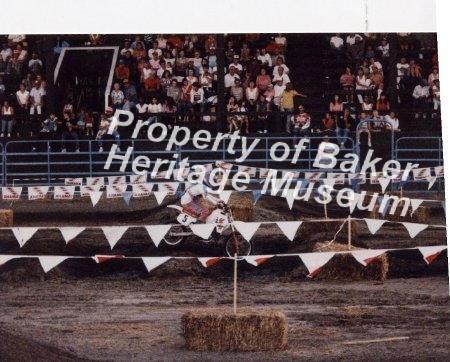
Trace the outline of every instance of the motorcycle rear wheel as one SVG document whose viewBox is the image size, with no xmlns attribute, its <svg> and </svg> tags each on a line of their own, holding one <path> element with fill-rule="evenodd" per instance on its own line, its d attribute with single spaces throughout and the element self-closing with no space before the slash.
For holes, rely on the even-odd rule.
<svg viewBox="0 0 450 362">
<path fill-rule="evenodd" d="M 166 235 L 163 238 L 163 239 L 167 245 L 173 246 L 181 244 L 184 240 L 185 236 L 174 235 L 172 234 L 182 233 L 187 231 L 187 228 L 181 225 L 173 225 Z"/>
<path fill-rule="evenodd" d="M 250 255 L 253 251 L 253 245 L 251 241 L 247 241 L 243 236 L 237 233 L 235 235 L 238 245 L 238 249 L 237 256 L 241 258 Z M 230 235 L 226 241 L 225 244 L 225 250 L 226 254 L 230 257 L 234 257 L 235 253 L 235 247 L 232 234 Z"/>
</svg>

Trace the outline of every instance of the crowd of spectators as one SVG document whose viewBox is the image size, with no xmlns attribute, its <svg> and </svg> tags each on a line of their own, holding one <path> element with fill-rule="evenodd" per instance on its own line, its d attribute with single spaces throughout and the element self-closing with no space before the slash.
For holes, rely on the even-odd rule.
<svg viewBox="0 0 450 362">
<path fill-rule="evenodd" d="M 138 119 L 147 120 L 149 124 L 162 120 L 170 128 L 177 124 L 188 124 L 194 121 L 207 122 L 216 121 L 217 96 L 225 96 L 226 131 L 247 134 L 251 132 L 268 133 L 275 129 L 281 129 L 297 138 L 309 136 L 313 133 L 335 133 L 342 145 L 361 119 L 380 119 L 357 129 L 357 142 L 360 132 L 388 129 L 400 130 L 395 110 L 391 109 L 392 99 L 387 92 L 392 72 L 396 74 L 397 104 L 410 104 L 415 109 L 414 118 L 440 117 L 440 102 L 439 79 L 436 44 L 433 37 L 426 34 L 397 34 L 397 46 L 398 61 L 395 70 L 391 65 L 391 50 L 388 34 L 353 34 L 342 36 L 338 34 L 328 37 L 328 57 L 334 58 L 343 71 L 338 80 L 341 86 L 323 108 L 323 116 L 311 115 L 302 103 L 302 98 L 309 97 L 307 88 L 304 94 L 293 87 L 303 83 L 290 68 L 295 69 L 296 61 L 289 58 L 288 39 L 282 34 L 266 34 L 226 35 L 224 79 L 218 79 L 217 41 L 215 35 L 137 35 L 132 38 L 122 39 L 118 61 L 114 70 L 114 80 L 110 95 L 111 110 L 121 109 L 134 112 Z M 3 38 L 0 59 L 1 137 L 44 137 L 43 133 L 52 133 L 57 130 L 62 139 L 86 137 L 99 139 L 103 137 L 101 122 L 105 120 L 93 116 L 105 110 L 88 110 L 85 106 L 75 107 L 69 98 L 59 114 L 53 114 L 47 118 L 45 65 L 37 46 L 31 46 L 25 35 L 11 35 Z M 86 46 L 105 46 L 105 36 L 91 33 L 82 44 Z M 63 48 L 71 46 L 66 39 L 56 36 L 54 53 L 57 57 Z M 223 83 L 224 95 L 218 94 L 218 83 Z M 9 97 L 4 83 L 8 79 Z M 275 128 L 273 122 L 282 122 Z M 64 120 L 70 123 L 66 128 Z"/>
</svg>

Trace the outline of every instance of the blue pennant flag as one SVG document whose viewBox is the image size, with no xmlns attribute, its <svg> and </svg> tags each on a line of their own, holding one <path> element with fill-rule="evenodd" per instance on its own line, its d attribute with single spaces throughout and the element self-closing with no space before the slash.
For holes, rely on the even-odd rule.
<svg viewBox="0 0 450 362">
<path fill-rule="evenodd" d="M 441 205 L 445 213 L 446 211 L 446 207 L 445 200 L 443 201 L 441 201 Z"/>
<path fill-rule="evenodd" d="M 131 198 L 133 193 L 130 191 L 126 191 L 122 193 L 122 195 L 123 199 L 127 206 L 129 206 Z"/>
<path fill-rule="evenodd" d="M 409 182 L 410 176 L 409 176 L 405 179 L 407 180 L 404 180 L 402 179 L 399 184 L 401 188 L 402 187 L 408 182 Z"/>
<path fill-rule="evenodd" d="M 261 190 L 252 190 L 253 197 L 254 201 L 254 204 L 255 206 L 258 200 L 261 196 L 262 195 Z"/>
<path fill-rule="evenodd" d="M 384 196 L 378 196 L 378 203 L 380 204 L 379 213 L 382 213 L 382 217 L 384 218 L 391 202 L 392 200 L 390 197 L 387 202 L 385 204 L 383 208 L 381 208 L 382 204 L 382 199 L 383 201 Z"/>
</svg>

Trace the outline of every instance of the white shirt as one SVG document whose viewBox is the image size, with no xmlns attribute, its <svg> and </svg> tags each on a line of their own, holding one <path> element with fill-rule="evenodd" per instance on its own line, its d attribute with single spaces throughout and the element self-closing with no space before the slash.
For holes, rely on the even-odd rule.
<svg viewBox="0 0 450 362">
<path fill-rule="evenodd" d="M 413 95 L 412 93 L 413 98 L 417 99 L 421 98 L 425 98 L 429 97 L 430 93 L 429 92 L 429 86 L 424 86 L 418 85 L 414 88 Z"/>
<path fill-rule="evenodd" d="M 137 109 L 139 114 L 141 114 L 147 112 L 148 106 L 148 104 L 145 104 L 145 103 L 141 105 L 139 102 L 136 106 L 136 110 Z"/>
<path fill-rule="evenodd" d="M 0 53 L 1 58 L 2 56 L 3 61 L 5 61 L 5 63 L 8 57 L 12 57 L 12 52 L 11 48 L 6 48 L 8 49 L 2 49 Z"/>
<path fill-rule="evenodd" d="M 33 87 L 30 92 L 30 97 L 33 97 L 34 101 L 34 104 L 41 104 L 42 95 L 43 97 L 45 94 L 41 88 L 37 88 Z"/>
<path fill-rule="evenodd" d="M 332 36 L 330 40 L 330 45 L 331 45 L 336 48 L 340 48 L 343 47 L 344 43 L 344 40 L 340 37 L 336 36 Z"/>
<path fill-rule="evenodd" d="M 181 200 L 181 205 L 185 205 L 193 201 L 193 199 L 197 196 L 201 196 L 214 204 L 217 204 L 219 200 L 208 193 L 208 189 L 207 189 L 206 185 L 200 184 L 193 184 L 193 185 L 187 188 L 186 192 L 182 195 Z"/>
<path fill-rule="evenodd" d="M 257 58 L 263 65 L 265 64 L 270 67 L 272 66 L 272 59 L 270 55 L 270 54 L 267 53 L 263 55 L 262 54 L 258 55 Z"/>
<path fill-rule="evenodd" d="M 275 74 L 272 80 L 273 83 L 277 82 L 280 78 L 283 82 L 283 85 L 285 85 L 290 82 L 290 79 L 288 75 L 284 73 L 281 76 L 277 74 L 276 76 Z"/>
<path fill-rule="evenodd" d="M 352 45 L 356 42 L 356 38 L 358 38 L 362 40 L 364 39 L 358 34 L 355 34 L 352 38 L 349 34 L 349 36 L 347 36 L 346 41 L 347 46 L 351 46 Z"/>
<path fill-rule="evenodd" d="M 282 65 L 278 65 L 274 66 L 272 75 L 275 76 L 279 74 L 278 72 L 278 68 L 280 67 L 284 69 L 284 74 L 288 74 L 289 72 L 289 68 L 284 64 L 280 64 Z"/>
<path fill-rule="evenodd" d="M 160 103 L 154 104 L 150 103 L 148 106 L 147 111 L 149 113 L 160 113 L 162 111 L 162 107 Z"/>
<path fill-rule="evenodd" d="M 25 104 L 27 103 L 30 96 L 30 93 L 26 90 L 23 92 L 22 93 L 19 89 L 16 93 L 16 95 L 18 99 L 20 104 Z"/>
<path fill-rule="evenodd" d="M 368 89 L 370 85 L 371 81 L 368 77 L 367 79 L 364 75 L 361 77 L 357 76 L 356 78 L 355 85 L 355 89 L 363 90 L 364 89 Z"/>
<path fill-rule="evenodd" d="M 233 75 L 232 75 L 229 73 L 227 73 L 224 77 L 224 81 L 226 89 L 227 88 L 234 86 L 235 79 L 240 79 L 240 76 L 236 73 Z"/>
</svg>

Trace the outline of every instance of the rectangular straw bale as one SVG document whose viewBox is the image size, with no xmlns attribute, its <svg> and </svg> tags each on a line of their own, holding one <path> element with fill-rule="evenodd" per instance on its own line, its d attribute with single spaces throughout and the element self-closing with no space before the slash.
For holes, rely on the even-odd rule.
<svg viewBox="0 0 450 362">
<path fill-rule="evenodd" d="M 402 200 L 397 207 L 394 214 L 390 215 L 390 206 L 385 215 L 385 219 L 390 221 L 401 222 L 408 222 L 428 224 L 430 216 L 430 208 L 426 206 L 419 206 L 416 211 L 412 215 L 412 207 L 409 207 L 407 212 L 406 212 L 405 216 L 401 216 L 402 211 L 403 209 L 404 203 Z M 375 205 L 374 209 L 370 213 L 370 217 L 376 219 L 381 219 L 382 217 L 381 213 L 378 212 L 379 208 L 379 205 Z"/>
<path fill-rule="evenodd" d="M 13 225 L 13 210 L 9 209 L 0 209 L 0 227 L 12 227 Z"/>
</svg>

